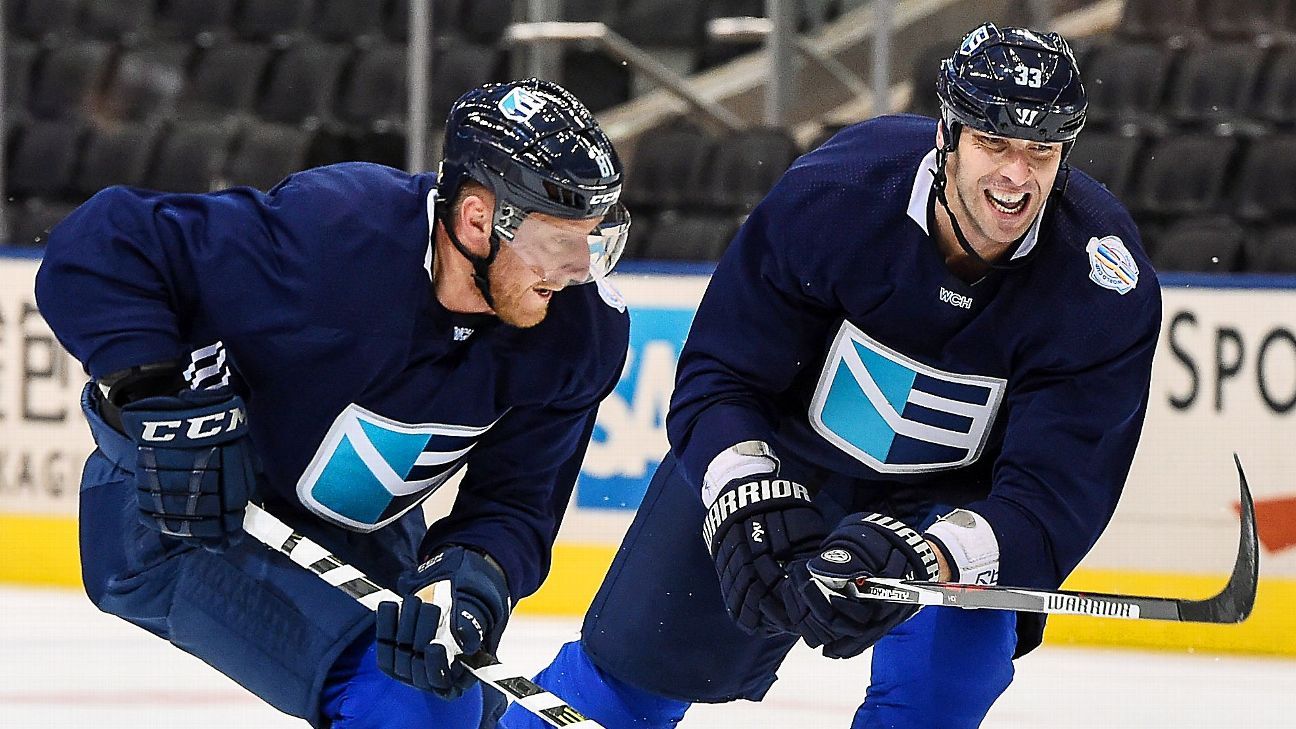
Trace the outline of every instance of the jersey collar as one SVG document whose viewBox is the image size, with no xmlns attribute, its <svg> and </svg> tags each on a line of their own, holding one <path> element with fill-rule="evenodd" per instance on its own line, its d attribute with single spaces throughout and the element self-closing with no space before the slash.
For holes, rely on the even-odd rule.
<svg viewBox="0 0 1296 729">
<path fill-rule="evenodd" d="M 426 197 L 426 211 L 429 231 L 428 238 L 428 247 L 425 257 L 425 268 L 430 280 L 435 284 L 433 273 L 433 263 L 435 239 L 436 218 L 435 215 L 435 205 L 437 197 L 437 191 L 435 187 L 430 189 Z"/>
<path fill-rule="evenodd" d="M 937 149 L 932 149 L 921 161 L 915 174 L 907 211 L 909 217 L 916 222 L 925 234 L 931 235 L 928 224 L 928 213 L 933 181 L 936 171 Z M 1009 260 L 1015 260 L 1026 256 L 1036 245 L 1047 205 L 1047 197 L 1032 225 Z"/>
</svg>

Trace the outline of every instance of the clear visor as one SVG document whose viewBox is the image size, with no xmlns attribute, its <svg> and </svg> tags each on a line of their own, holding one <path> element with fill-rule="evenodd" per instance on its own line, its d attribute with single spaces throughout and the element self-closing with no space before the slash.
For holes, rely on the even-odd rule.
<svg viewBox="0 0 1296 729">
<path fill-rule="evenodd" d="M 546 281 L 556 287 L 588 283 L 606 276 L 613 268 L 623 252 L 630 224 L 630 216 L 625 207 L 618 203 L 601 219 L 563 220 L 537 214 L 523 214 L 519 222 L 517 210 L 506 207 L 499 212 L 497 228 L 501 238 L 520 259 Z"/>
</svg>

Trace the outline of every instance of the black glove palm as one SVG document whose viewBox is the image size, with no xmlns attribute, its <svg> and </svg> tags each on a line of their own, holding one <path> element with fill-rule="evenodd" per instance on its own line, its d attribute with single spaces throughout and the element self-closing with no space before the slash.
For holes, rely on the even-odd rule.
<svg viewBox="0 0 1296 729">
<path fill-rule="evenodd" d="M 715 562 L 721 591 L 728 609 L 739 627 L 750 634 L 762 629 L 771 632 L 793 632 L 794 627 L 787 614 L 782 593 L 788 589 L 786 564 L 817 549 L 825 531 L 822 518 L 811 502 L 809 492 L 800 484 L 767 474 L 733 480 L 724 487 L 708 511 L 703 534 Z"/>
</svg>

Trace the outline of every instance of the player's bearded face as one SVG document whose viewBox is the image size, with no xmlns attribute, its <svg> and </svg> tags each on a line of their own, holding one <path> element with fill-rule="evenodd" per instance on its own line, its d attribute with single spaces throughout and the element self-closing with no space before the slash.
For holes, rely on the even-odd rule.
<svg viewBox="0 0 1296 729">
<path fill-rule="evenodd" d="M 590 257 L 584 240 L 600 219 L 570 220 L 541 216 L 545 219 L 539 230 L 533 231 L 525 226 L 518 231 L 515 239 L 537 237 L 519 244 L 521 248 L 509 243 L 502 244 L 489 273 L 491 290 L 496 314 L 504 323 L 523 328 L 532 327 L 544 320 L 553 296 L 568 285 L 575 285 L 585 280 L 590 273 Z M 579 240 L 579 246 L 554 244 L 567 238 Z"/>
<path fill-rule="evenodd" d="M 1011 243 L 1024 235 L 1039 214 L 1056 178 L 1061 160 L 1061 144 L 1039 142 L 995 136 L 966 128 L 960 136 L 958 151 L 949 158 L 950 167 L 947 172 L 952 180 L 958 197 L 959 219 L 973 245 L 980 243 L 988 245 Z"/>
</svg>

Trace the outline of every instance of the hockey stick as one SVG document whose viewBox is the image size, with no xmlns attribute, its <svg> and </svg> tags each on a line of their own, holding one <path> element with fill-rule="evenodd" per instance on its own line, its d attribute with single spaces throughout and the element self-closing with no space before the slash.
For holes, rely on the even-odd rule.
<svg viewBox="0 0 1296 729">
<path fill-rule="evenodd" d="M 343 591 L 371 610 L 376 610 L 380 602 L 401 602 L 401 596 L 378 585 L 352 565 L 347 564 L 318 544 L 294 531 L 274 516 L 250 502 L 245 509 L 244 530 L 260 542 L 290 558 L 293 562 L 310 570 L 326 582 Z M 585 717 L 560 698 L 503 665 L 493 655 L 483 652 L 460 656 L 459 660 L 480 680 L 503 694 L 509 702 L 516 702 L 551 726 L 584 729 L 603 729 L 602 725 Z"/>
<path fill-rule="evenodd" d="M 950 606 L 968 609 L 991 609 L 1118 618 L 1206 623 L 1240 623 L 1251 614 L 1257 592 L 1259 552 L 1253 501 L 1239 458 L 1235 453 L 1241 496 L 1239 548 L 1231 577 L 1220 593 L 1206 600 L 1194 600 L 1057 590 L 1051 591 L 1018 588 L 863 577 L 837 585 L 825 586 L 849 597 L 924 605 Z"/>
</svg>

